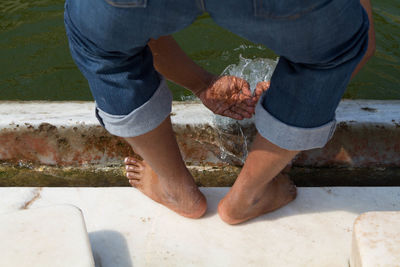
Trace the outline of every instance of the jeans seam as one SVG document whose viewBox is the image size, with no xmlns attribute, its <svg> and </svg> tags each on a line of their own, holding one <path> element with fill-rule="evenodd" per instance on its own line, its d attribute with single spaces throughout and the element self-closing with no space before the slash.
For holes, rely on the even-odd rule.
<svg viewBox="0 0 400 267">
<path fill-rule="evenodd" d="M 303 10 L 295 14 L 279 16 L 280 15 L 275 16 L 265 11 L 262 4 L 262 0 L 258 0 L 259 1 L 257 4 L 257 0 L 254 0 L 253 0 L 254 12 L 255 17 L 259 17 L 264 18 L 278 20 L 290 20 L 297 19 L 314 11 L 320 8 L 320 6 L 324 6 L 321 3 L 313 5 L 314 6 L 309 7 L 305 10 Z"/>
<path fill-rule="evenodd" d="M 127 8 L 132 7 L 145 8 L 147 5 L 147 0 L 134 1 L 134 2 L 125 1 L 124 3 L 116 3 L 115 1 L 111 0 L 105 0 L 107 3 L 115 7 Z"/>
</svg>

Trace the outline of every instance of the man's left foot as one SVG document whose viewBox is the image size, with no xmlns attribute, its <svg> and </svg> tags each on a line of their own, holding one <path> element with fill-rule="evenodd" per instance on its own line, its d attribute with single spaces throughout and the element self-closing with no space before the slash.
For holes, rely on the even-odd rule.
<svg viewBox="0 0 400 267">
<path fill-rule="evenodd" d="M 257 189 L 249 190 L 235 185 L 230 191 L 221 201 L 218 206 L 218 212 L 222 220 L 229 224 L 238 224 L 259 216 L 273 211 L 286 205 L 295 199 L 297 192 L 296 187 L 287 175 L 280 174 L 266 185 L 260 185 Z"/>
</svg>

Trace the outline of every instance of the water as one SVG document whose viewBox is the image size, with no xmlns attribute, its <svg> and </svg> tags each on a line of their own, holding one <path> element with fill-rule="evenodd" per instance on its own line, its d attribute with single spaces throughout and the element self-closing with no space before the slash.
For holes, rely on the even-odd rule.
<svg viewBox="0 0 400 267">
<path fill-rule="evenodd" d="M 63 24 L 63 0 L 0 0 L 0 100 L 93 100 L 86 81 L 77 69 L 70 56 Z M 400 2 L 396 0 L 377 0 L 372 2 L 376 29 L 377 43 L 377 51 L 375 56 L 351 83 L 345 94 L 345 98 L 388 99 L 400 99 Z M 261 45 L 252 43 L 229 32 L 215 24 L 207 14 L 202 14 L 193 25 L 173 35 L 188 55 L 200 65 L 213 73 L 220 74 L 231 64 L 237 64 L 242 60 L 239 56 L 256 61 L 263 58 L 275 60 L 277 56 L 270 50 Z M 192 99 L 190 92 L 180 87 L 169 83 L 176 100 Z"/>
<path fill-rule="evenodd" d="M 248 153 L 248 145 L 249 141 L 244 133 L 243 125 L 250 122 L 254 119 L 245 119 L 241 121 L 237 121 L 233 119 L 215 114 L 214 119 L 214 124 L 218 132 L 219 136 L 221 152 L 221 159 L 224 160 L 229 156 L 234 158 L 243 165 Z M 244 58 L 240 53 L 239 58 L 239 63 L 228 65 L 222 73 L 222 75 L 231 75 L 239 77 L 249 81 L 250 88 L 253 94 L 258 82 L 265 81 L 269 81 L 275 69 L 278 59 L 275 60 L 267 58 L 258 58 L 252 59 Z M 232 132 L 237 135 L 236 140 L 242 140 L 237 143 L 242 145 L 241 149 L 241 153 L 234 153 L 229 150 L 230 146 L 223 143 L 223 140 L 229 140 L 226 137 L 232 136 Z M 244 49 L 247 47 L 242 47 L 240 48 Z"/>
<path fill-rule="evenodd" d="M 232 64 L 228 66 L 222 73 L 222 75 L 230 75 L 239 77 L 244 79 L 249 82 L 250 88 L 253 94 L 257 84 L 257 83 L 263 81 L 269 81 L 277 64 L 278 60 L 274 60 L 266 58 L 262 58 L 250 59 L 245 58 L 241 55 L 239 55 L 239 64 Z"/>
</svg>

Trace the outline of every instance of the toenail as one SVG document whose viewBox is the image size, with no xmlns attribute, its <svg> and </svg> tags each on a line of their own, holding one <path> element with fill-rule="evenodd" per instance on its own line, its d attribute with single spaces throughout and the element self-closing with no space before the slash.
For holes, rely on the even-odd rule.
<svg viewBox="0 0 400 267">
<path fill-rule="evenodd" d="M 128 157 L 126 157 L 124 161 L 126 162 L 124 163 L 136 163 L 136 161 L 135 160 Z"/>
</svg>

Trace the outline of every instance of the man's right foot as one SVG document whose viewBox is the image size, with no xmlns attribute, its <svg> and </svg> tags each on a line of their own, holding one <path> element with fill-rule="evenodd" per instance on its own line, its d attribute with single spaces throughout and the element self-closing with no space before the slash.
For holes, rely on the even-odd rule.
<svg viewBox="0 0 400 267">
<path fill-rule="evenodd" d="M 204 196 L 200 191 L 188 172 L 187 177 L 164 177 L 160 178 L 145 161 L 140 161 L 130 157 L 125 158 L 127 177 L 131 185 L 139 190 L 153 200 L 165 206 L 183 216 L 190 218 L 200 218 L 206 212 L 207 206 L 206 200 Z"/>
</svg>

